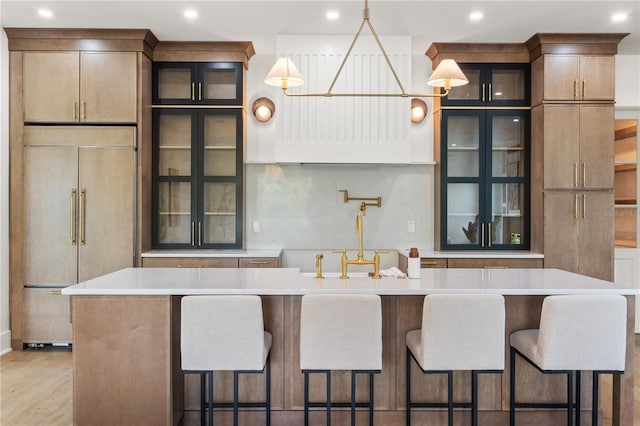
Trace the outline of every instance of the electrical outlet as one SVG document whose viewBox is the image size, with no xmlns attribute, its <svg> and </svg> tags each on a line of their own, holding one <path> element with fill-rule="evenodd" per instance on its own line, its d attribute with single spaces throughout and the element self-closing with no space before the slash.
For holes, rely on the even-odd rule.
<svg viewBox="0 0 640 426">
<path fill-rule="evenodd" d="M 407 232 L 410 233 L 415 233 L 415 222 L 414 220 L 410 220 L 408 221 Z"/>
<path fill-rule="evenodd" d="M 253 232 L 255 233 L 259 233 L 261 231 L 259 222 L 257 221 L 253 221 Z"/>
</svg>

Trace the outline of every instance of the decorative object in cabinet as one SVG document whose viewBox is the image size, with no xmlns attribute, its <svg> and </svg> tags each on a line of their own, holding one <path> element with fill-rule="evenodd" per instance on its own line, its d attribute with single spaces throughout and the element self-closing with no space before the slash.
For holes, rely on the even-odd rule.
<svg viewBox="0 0 640 426">
<path fill-rule="evenodd" d="M 135 123 L 137 119 L 137 54 L 132 52 L 36 52 L 23 52 L 23 83 L 24 121 L 31 123 L 45 122 L 52 123 Z"/>
<path fill-rule="evenodd" d="M 637 171 L 638 155 L 637 120 L 615 120 L 615 127 L 615 243 L 616 247 L 628 247 L 633 248 L 637 247 L 637 225 L 638 218 L 637 211 L 638 177 Z"/>
<path fill-rule="evenodd" d="M 529 245 L 528 193 L 529 155 L 528 151 L 529 129 L 529 112 L 524 110 L 453 110 L 442 110 L 441 131 L 442 138 L 441 149 L 441 237 L 440 246 L 444 249 L 526 249 Z"/>
<path fill-rule="evenodd" d="M 241 63 L 212 62 L 208 63 L 178 62 L 156 62 L 153 66 L 153 104 L 158 105 L 187 105 L 191 104 L 212 105 L 243 105 L 243 72 Z"/>
<path fill-rule="evenodd" d="M 153 209 L 154 213 L 153 244 L 155 248 L 242 248 L 243 124 L 243 114 L 241 109 L 204 109 L 156 108 L 153 113 L 153 182 L 154 188 Z"/>
<path fill-rule="evenodd" d="M 449 95 L 441 100 L 442 106 L 493 106 L 497 107 L 514 106 L 530 106 L 530 69 L 528 64 L 481 64 L 463 63 L 460 67 L 469 80 L 469 84 L 451 88 Z"/>
</svg>

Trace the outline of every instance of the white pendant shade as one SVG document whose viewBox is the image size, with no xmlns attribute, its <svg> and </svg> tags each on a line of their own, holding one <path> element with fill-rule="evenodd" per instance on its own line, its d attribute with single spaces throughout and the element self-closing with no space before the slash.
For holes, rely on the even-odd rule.
<svg viewBox="0 0 640 426">
<path fill-rule="evenodd" d="M 468 84 L 468 80 L 456 62 L 451 59 L 446 59 L 441 61 L 429 78 L 427 82 L 430 86 L 447 88 L 465 85 Z"/>
<path fill-rule="evenodd" d="M 290 87 L 302 85 L 304 81 L 299 71 L 291 59 L 283 57 L 278 59 L 276 63 L 272 68 L 265 78 L 264 82 L 269 85 L 281 87 L 283 89 Z"/>
</svg>

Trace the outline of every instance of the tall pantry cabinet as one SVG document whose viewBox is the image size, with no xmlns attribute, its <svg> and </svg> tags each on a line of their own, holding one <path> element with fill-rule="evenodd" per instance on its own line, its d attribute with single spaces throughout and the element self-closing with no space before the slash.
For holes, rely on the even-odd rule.
<svg viewBox="0 0 640 426">
<path fill-rule="evenodd" d="M 139 182 L 147 180 L 138 167 L 150 159 L 150 147 L 140 142 L 150 137 L 150 100 L 150 89 L 141 83 L 150 81 L 152 49 L 158 42 L 148 30 L 113 30 L 27 29 L 7 28 L 10 56 L 10 292 L 12 347 L 19 349 L 28 344 L 71 343 L 73 339 L 71 328 L 69 298 L 60 294 L 60 288 L 136 264 L 136 257 L 149 238 L 141 228 L 140 205 L 149 205 L 150 193 Z"/>
<path fill-rule="evenodd" d="M 532 77 L 532 231 L 532 250 L 543 252 L 545 256 L 545 267 L 562 269 L 607 280 L 613 281 L 614 251 L 614 178 L 613 174 L 614 152 L 614 56 L 617 52 L 617 45 L 626 34 L 536 34 L 526 42 L 531 57 Z"/>
</svg>

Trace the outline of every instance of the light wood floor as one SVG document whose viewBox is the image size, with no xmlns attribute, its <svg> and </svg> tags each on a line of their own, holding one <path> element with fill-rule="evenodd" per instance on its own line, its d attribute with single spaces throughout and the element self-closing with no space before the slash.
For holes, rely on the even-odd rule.
<svg viewBox="0 0 640 426">
<path fill-rule="evenodd" d="M 0 426 L 34 426 L 38 425 L 57 426 L 72 425 L 72 364 L 70 351 L 61 349 L 45 350 L 14 351 L 0 357 Z M 611 388 L 611 376 L 603 376 L 601 392 L 602 396 L 601 405 L 603 412 L 603 426 L 610 426 Z M 635 425 L 640 425 L 640 342 L 637 338 L 635 358 L 635 403 L 634 407 Z"/>
</svg>

